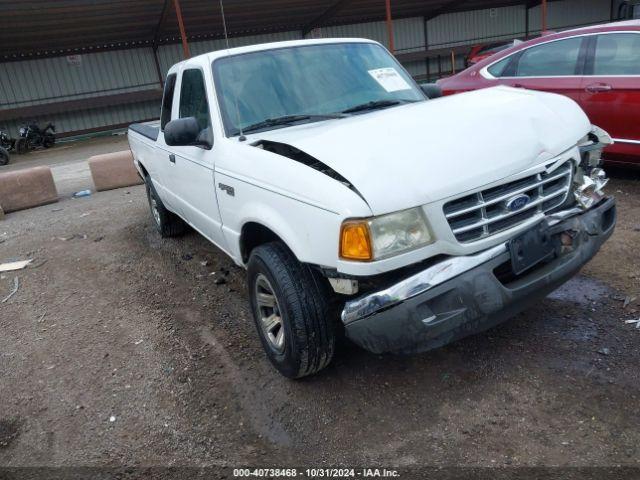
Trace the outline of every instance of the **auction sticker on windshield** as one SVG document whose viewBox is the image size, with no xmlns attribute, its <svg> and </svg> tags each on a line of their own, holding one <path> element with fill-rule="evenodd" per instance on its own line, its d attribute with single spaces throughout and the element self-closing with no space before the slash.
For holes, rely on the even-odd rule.
<svg viewBox="0 0 640 480">
<path fill-rule="evenodd" d="M 399 74 L 394 68 L 381 68 L 379 69 L 369 70 L 368 73 L 388 92 L 392 92 L 411 89 L 410 85 Z"/>
</svg>

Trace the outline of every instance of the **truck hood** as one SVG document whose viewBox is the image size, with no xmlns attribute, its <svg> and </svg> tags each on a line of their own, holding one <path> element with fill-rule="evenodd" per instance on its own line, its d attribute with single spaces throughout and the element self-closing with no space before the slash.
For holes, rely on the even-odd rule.
<svg viewBox="0 0 640 480">
<path fill-rule="evenodd" d="M 564 96 L 505 87 L 496 87 L 428 101 L 406 105 L 347 118 L 303 125 L 251 135 L 250 141 L 265 140 L 287 144 L 305 152 L 340 174 L 359 191 L 375 215 L 396 211 L 443 199 L 497 181 L 548 160 L 573 147 L 590 130 L 590 122 L 575 102 Z"/>
</svg>

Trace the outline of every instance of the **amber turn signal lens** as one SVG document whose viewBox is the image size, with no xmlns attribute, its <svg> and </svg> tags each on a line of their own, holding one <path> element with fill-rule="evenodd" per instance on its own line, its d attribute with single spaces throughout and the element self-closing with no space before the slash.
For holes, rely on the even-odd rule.
<svg viewBox="0 0 640 480">
<path fill-rule="evenodd" d="M 340 257 L 348 260 L 367 261 L 372 259 L 373 257 L 368 226 L 366 222 L 358 221 L 350 221 L 343 224 L 341 229 L 340 250 Z"/>
</svg>

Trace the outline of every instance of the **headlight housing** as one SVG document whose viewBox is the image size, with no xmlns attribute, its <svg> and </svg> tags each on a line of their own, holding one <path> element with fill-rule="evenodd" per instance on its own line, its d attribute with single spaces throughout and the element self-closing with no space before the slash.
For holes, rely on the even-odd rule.
<svg viewBox="0 0 640 480">
<path fill-rule="evenodd" d="M 605 172 L 600 168 L 593 168 L 589 176 L 585 175 L 582 175 L 582 179 L 575 188 L 574 193 L 576 200 L 581 207 L 587 210 L 600 201 L 604 196 L 603 188 L 608 182 Z"/>
<path fill-rule="evenodd" d="M 601 167 L 603 162 L 602 157 L 602 152 L 605 147 L 613 143 L 611 136 L 604 130 L 596 126 L 592 126 L 590 133 L 581 140 L 578 144 L 581 156 L 581 160 L 574 177 L 574 196 L 579 206 L 584 209 L 590 208 L 601 200 L 604 196 L 603 188 L 609 182 L 605 172 Z"/>
<path fill-rule="evenodd" d="M 388 257 L 432 243 L 433 239 L 421 208 L 417 207 L 411 209 L 362 220 L 349 220 L 344 222 L 341 229 L 340 248 L 340 257 L 349 260 L 365 261 L 376 260 Z"/>
<path fill-rule="evenodd" d="M 581 156 L 581 165 L 589 174 L 591 168 L 602 166 L 602 153 L 604 148 L 614 143 L 610 135 L 605 131 L 599 127 L 592 125 L 591 131 L 582 139 L 578 143 Z"/>
</svg>

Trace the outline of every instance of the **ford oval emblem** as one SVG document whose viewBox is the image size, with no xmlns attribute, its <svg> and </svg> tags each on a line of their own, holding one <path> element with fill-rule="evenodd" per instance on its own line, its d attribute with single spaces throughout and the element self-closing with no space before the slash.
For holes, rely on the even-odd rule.
<svg viewBox="0 0 640 480">
<path fill-rule="evenodd" d="M 515 212 L 520 210 L 524 208 L 528 204 L 530 200 L 529 196 L 525 194 L 519 194 L 507 200 L 506 204 L 506 208 L 511 212 Z"/>
</svg>

